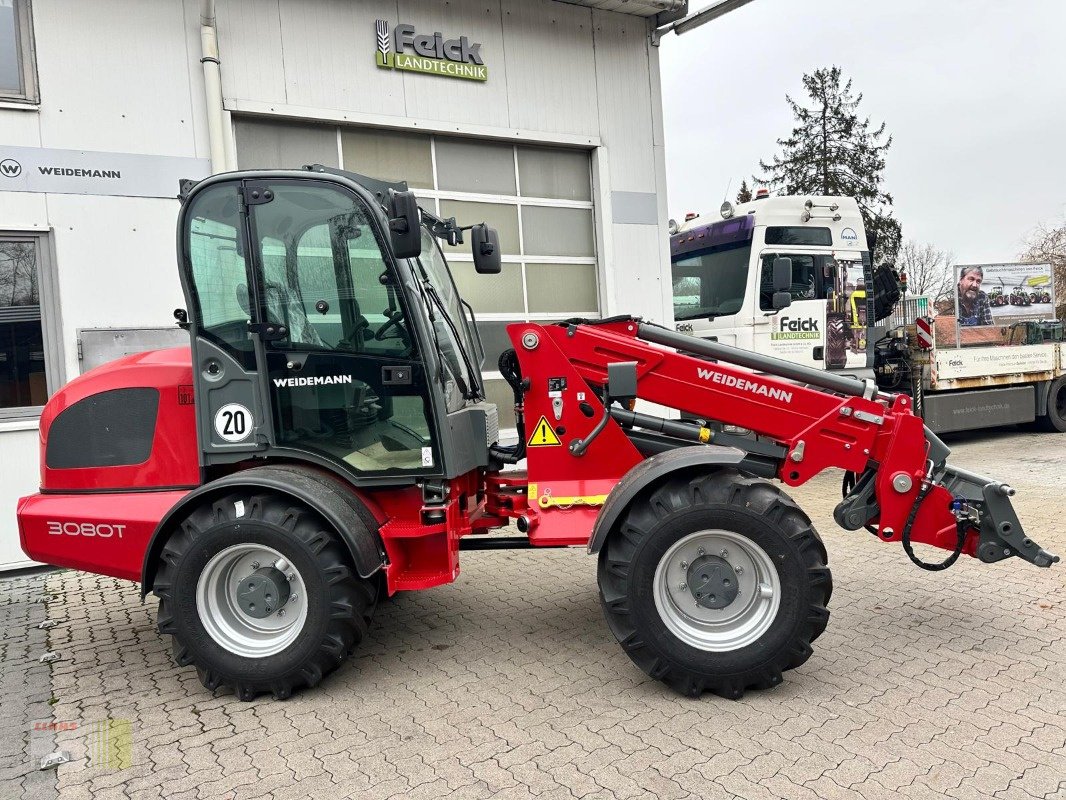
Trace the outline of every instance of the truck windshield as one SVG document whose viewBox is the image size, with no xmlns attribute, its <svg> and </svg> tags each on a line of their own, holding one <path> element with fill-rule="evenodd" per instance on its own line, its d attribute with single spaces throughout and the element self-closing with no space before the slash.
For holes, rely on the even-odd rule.
<svg viewBox="0 0 1066 800">
<path fill-rule="evenodd" d="M 422 251 L 418 259 L 420 277 L 428 294 L 427 301 L 433 322 L 434 335 L 445 367 L 456 381 L 461 392 L 468 399 L 483 396 L 478 372 L 474 365 L 473 355 L 475 350 L 471 327 L 464 314 L 462 303 L 454 284 L 446 261 L 434 238 L 424 226 L 422 232 Z"/>
<path fill-rule="evenodd" d="M 738 313 L 743 304 L 752 245 L 745 243 L 712 248 L 694 253 L 686 254 L 672 263 L 673 302 L 675 320 L 691 320 Z"/>
</svg>

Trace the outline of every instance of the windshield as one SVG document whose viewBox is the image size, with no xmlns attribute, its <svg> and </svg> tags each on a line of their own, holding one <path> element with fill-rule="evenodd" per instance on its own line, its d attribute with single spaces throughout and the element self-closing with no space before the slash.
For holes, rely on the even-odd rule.
<svg viewBox="0 0 1066 800">
<path fill-rule="evenodd" d="M 750 243 L 713 248 L 693 254 L 688 254 L 672 263 L 672 278 L 675 320 L 690 320 L 738 313 L 743 303 L 751 251 Z"/>
<path fill-rule="evenodd" d="M 482 396 L 480 380 L 474 362 L 475 347 L 470 326 L 464 313 L 462 302 L 457 292 L 445 259 L 434 237 L 423 226 L 422 233 L 422 251 L 418 259 L 421 270 L 420 276 L 428 286 L 430 310 L 433 321 L 434 334 L 446 367 L 459 384 L 463 393 L 469 397 Z"/>
</svg>

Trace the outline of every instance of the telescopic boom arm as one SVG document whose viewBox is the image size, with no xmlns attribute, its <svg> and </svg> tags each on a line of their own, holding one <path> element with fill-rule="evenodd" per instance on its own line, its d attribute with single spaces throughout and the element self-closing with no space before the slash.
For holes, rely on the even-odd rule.
<svg viewBox="0 0 1066 800">
<path fill-rule="evenodd" d="M 902 541 L 913 561 L 929 569 L 942 567 L 919 562 L 909 547 L 913 541 L 953 551 L 949 564 L 962 552 L 990 563 L 1014 555 L 1044 568 L 1059 560 L 1026 536 L 1008 498 L 1015 493 L 1007 484 L 947 465 L 950 450 L 912 413 L 907 396 L 881 393 L 872 382 L 831 374 L 678 333 L 634 319 L 617 319 L 599 323 L 578 321 L 564 326 L 521 326 L 549 336 L 580 376 L 591 385 L 605 387 L 608 421 L 598 420 L 600 430 L 618 424 L 656 430 L 670 437 L 729 444 L 748 451 L 751 462 L 791 486 L 799 486 L 827 468 L 837 467 L 857 476 L 833 516 L 844 529 L 868 528 L 884 541 Z M 699 424 L 667 420 L 611 406 L 609 370 L 616 380 L 620 362 L 635 371 L 635 397 L 706 420 L 752 430 L 760 440 L 724 437 Z M 600 432 L 593 428 L 565 453 L 572 460 L 595 451 Z M 530 462 L 530 482 L 539 465 L 551 472 L 547 459 L 560 460 L 564 453 L 537 452 Z M 527 394 L 526 417 L 533 421 L 541 416 L 538 391 Z M 531 360 L 536 373 L 552 370 L 534 362 L 549 355 L 524 353 L 522 374 Z"/>
</svg>

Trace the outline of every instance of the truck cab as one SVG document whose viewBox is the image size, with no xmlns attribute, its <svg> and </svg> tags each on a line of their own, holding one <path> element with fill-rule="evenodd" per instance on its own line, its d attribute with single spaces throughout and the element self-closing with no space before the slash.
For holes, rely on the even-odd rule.
<svg viewBox="0 0 1066 800">
<path fill-rule="evenodd" d="M 865 374 L 873 365 L 874 318 L 873 273 L 866 233 L 857 203 L 852 198 L 815 196 L 770 196 L 762 189 L 758 198 L 745 204 L 723 203 L 719 219 L 711 220 L 692 214 L 681 225 L 672 225 L 671 253 L 675 327 L 678 331 L 807 366 L 829 370 Z M 786 303 L 773 284 L 773 263 L 780 258 L 789 258 L 791 274 Z"/>
</svg>

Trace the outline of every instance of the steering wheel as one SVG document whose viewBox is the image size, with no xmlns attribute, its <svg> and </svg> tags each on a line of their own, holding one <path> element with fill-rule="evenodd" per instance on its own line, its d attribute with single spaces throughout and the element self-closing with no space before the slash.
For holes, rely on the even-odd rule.
<svg viewBox="0 0 1066 800">
<path fill-rule="evenodd" d="M 386 320 L 382 326 L 378 328 L 373 337 L 377 341 L 382 341 L 385 337 L 385 333 L 394 327 L 398 326 L 402 320 L 403 316 L 402 312 L 398 310 L 392 311 L 386 310 L 384 313 Z M 401 329 L 400 338 L 405 338 Z"/>
</svg>

